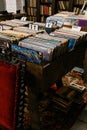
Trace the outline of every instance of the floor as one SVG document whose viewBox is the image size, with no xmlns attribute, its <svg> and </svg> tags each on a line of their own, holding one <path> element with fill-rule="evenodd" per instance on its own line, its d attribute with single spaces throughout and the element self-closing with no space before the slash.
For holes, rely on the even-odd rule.
<svg viewBox="0 0 87 130">
<path fill-rule="evenodd" d="M 87 130 L 87 104 L 86 106 L 79 116 L 75 123 L 70 130 Z"/>
</svg>

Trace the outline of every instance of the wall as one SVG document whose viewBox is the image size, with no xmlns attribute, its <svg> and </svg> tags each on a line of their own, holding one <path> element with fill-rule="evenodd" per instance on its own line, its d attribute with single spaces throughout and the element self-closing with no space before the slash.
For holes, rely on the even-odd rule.
<svg viewBox="0 0 87 130">
<path fill-rule="evenodd" d="M 25 4 L 24 0 L 16 0 L 17 10 L 18 10 L 22 11 L 20 12 L 23 13 L 23 8 Z"/>
<path fill-rule="evenodd" d="M 16 13 L 16 0 L 6 0 L 6 9 L 8 12 L 12 12 Z"/>
<path fill-rule="evenodd" d="M 6 0 L 6 9 L 8 12 L 12 12 L 16 13 L 17 10 L 20 10 L 21 14 L 23 11 L 23 7 L 25 3 L 23 2 L 26 0 Z"/>
<path fill-rule="evenodd" d="M 5 0 L 0 0 L 0 11 L 2 11 L 6 10 L 6 4 Z"/>
</svg>

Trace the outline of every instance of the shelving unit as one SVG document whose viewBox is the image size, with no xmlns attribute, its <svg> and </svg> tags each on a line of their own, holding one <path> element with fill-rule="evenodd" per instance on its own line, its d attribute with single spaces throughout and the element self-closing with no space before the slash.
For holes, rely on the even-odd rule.
<svg viewBox="0 0 87 130">
<path fill-rule="evenodd" d="M 41 22 L 45 22 L 46 18 L 49 16 L 50 16 L 55 13 L 55 0 L 40 0 L 40 20 Z"/>
<path fill-rule="evenodd" d="M 39 1 L 35 0 L 25 0 L 25 7 L 27 14 L 29 20 L 31 20 L 35 22 L 37 21 L 38 22 L 45 22 L 45 21 L 47 17 L 57 13 L 61 11 L 74 11 L 78 12 L 80 8 L 81 10 L 83 3 L 83 2 L 79 0 L 79 2 L 74 0 L 37 0 Z"/>
<path fill-rule="evenodd" d="M 84 3 L 84 0 L 73 0 L 73 11 L 77 14 L 79 14 Z M 86 4 L 85 9 L 87 6 Z"/>
<path fill-rule="evenodd" d="M 38 18 L 39 14 L 38 16 L 39 12 L 38 8 L 39 6 L 39 0 L 38 1 L 36 0 L 26 0 L 26 4 L 27 12 L 28 19 L 31 21 L 35 21 L 33 22 L 38 21 Z"/>
<path fill-rule="evenodd" d="M 56 5 L 55 0 L 37 0 L 39 1 L 35 0 L 25 0 L 25 8 L 27 8 L 26 11 L 27 15 L 29 20 L 32 21 L 37 22 L 35 21 L 40 22 L 45 22 L 45 19 L 49 16 L 54 14 L 55 12 L 56 14 L 56 10 L 55 5 Z"/>
<path fill-rule="evenodd" d="M 73 1 L 74 0 L 56 0 L 56 12 L 63 11 L 72 11 Z"/>
</svg>

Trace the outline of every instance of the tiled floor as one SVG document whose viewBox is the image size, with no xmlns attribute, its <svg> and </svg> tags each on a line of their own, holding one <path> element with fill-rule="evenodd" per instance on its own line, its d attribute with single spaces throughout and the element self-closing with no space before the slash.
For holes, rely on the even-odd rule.
<svg viewBox="0 0 87 130">
<path fill-rule="evenodd" d="M 75 123 L 70 130 L 87 130 L 87 105 L 79 116 Z"/>
</svg>

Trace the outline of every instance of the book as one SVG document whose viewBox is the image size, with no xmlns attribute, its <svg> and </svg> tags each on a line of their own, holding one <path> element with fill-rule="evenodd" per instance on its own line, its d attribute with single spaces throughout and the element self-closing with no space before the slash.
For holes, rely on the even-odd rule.
<svg viewBox="0 0 87 130">
<path fill-rule="evenodd" d="M 73 80 L 78 80 L 79 82 L 83 79 L 82 78 L 84 71 L 84 69 L 76 66 L 76 68 L 75 66 L 72 70 L 62 77 L 62 82 L 64 86 L 68 86 L 69 87 L 71 82 L 75 81 Z"/>
</svg>

